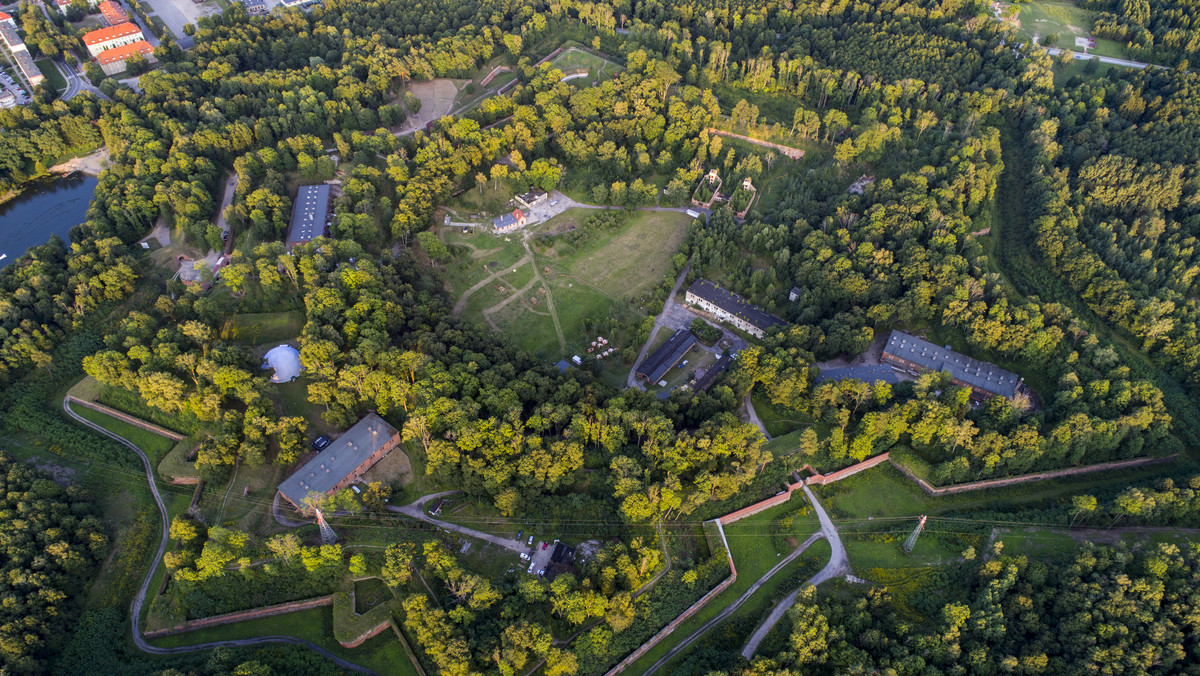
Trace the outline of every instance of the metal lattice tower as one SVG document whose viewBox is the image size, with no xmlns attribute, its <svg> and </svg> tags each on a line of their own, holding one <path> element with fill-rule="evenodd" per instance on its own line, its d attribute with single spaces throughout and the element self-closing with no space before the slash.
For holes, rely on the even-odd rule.
<svg viewBox="0 0 1200 676">
<path fill-rule="evenodd" d="M 908 537 L 903 546 L 905 553 L 911 553 L 926 523 L 927 518 L 925 515 L 921 515 L 917 525 L 913 532 Z"/>
<path fill-rule="evenodd" d="M 325 519 L 321 511 L 319 510 L 315 510 L 323 544 L 334 544 L 338 539 L 338 537 L 332 528 Z"/>
</svg>

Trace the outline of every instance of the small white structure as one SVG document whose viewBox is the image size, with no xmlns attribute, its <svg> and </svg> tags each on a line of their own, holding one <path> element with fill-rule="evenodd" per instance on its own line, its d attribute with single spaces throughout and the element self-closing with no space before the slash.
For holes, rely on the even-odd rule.
<svg viewBox="0 0 1200 676">
<path fill-rule="evenodd" d="M 262 368 L 272 368 L 275 372 L 272 378 L 272 382 L 280 383 L 289 382 L 298 376 L 303 369 L 298 351 L 289 345 L 284 344 L 276 347 L 267 352 L 265 356 L 266 362 Z"/>
</svg>

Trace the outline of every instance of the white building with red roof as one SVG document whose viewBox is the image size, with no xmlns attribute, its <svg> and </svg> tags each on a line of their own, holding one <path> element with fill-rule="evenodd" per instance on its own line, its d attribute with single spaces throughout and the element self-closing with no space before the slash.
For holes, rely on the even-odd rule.
<svg viewBox="0 0 1200 676">
<path fill-rule="evenodd" d="M 103 51 L 146 40 L 140 28 L 134 24 L 126 22 L 111 27 L 94 30 L 84 34 L 82 39 L 91 56 L 95 58 Z"/>
<path fill-rule="evenodd" d="M 140 54 L 151 62 L 155 61 L 152 45 L 145 41 L 138 41 L 104 51 L 97 55 L 95 60 L 106 75 L 114 75 L 126 70 L 126 61 L 135 54 Z"/>
</svg>

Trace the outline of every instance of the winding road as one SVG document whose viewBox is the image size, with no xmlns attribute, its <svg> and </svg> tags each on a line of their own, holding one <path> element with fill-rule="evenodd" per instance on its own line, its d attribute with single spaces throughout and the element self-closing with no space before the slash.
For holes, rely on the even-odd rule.
<svg viewBox="0 0 1200 676">
<path fill-rule="evenodd" d="M 823 532 L 819 531 L 814 533 L 804 542 L 761 577 L 745 592 L 717 615 L 679 643 L 660 659 L 643 672 L 643 676 L 649 676 L 655 672 L 664 665 L 717 625 L 734 613 L 772 577 L 780 570 L 800 556 L 811 545 L 824 536 Z"/>
<path fill-rule="evenodd" d="M 835 577 L 844 577 L 850 573 L 846 550 L 831 520 L 806 483 L 802 488 L 816 512 L 821 528 L 820 535 L 826 538 L 831 546 L 831 557 L 826 566 L 801 587 L 793 591 L 779 603 L 753 633 L 740 653 L 747 659 L 751 658 L 764 638 L 794 604 L 800 589 L 809 585 L 816 586 Z"/>
<path fill-rule="evenodd" d="M 429 515 L 424 508 L 425 504 L 434 499 L 441 498 L 459 493 L 459 490 L 450 490 L 424 496 L 407 505 L 401 506 L 388 506 L 389 511 L 402 514 L 437 526 L 455 532 L 492 543 L 519 554 L 531 554 L 531 548 L 513 539 L 485 533 L 452 523 L 436 519 Z"/>
<path fill-rule="evenodd" d="M 161 655 L 181 654 L 215 649 L 222 647 L 246 647 L 271 643 L 283 643 L 302 646 L 312 649 L 342 668 L 365 674 L 376 674 L 376 672 L 348 661 L 333 654 L 312 642 L 288 636 L 269 636 L 221 641 L 165 648 L 150 645 L 143 636 L 140 628 L 141 614 L 150 585 L 167 546 L 169 535 L 169 527 L 167 511 L 154 478 L 153 468 L 147 455 L 133 443 L 76 414 L 71 408 L 68 399 L 64 398 L 62 406 L 65 413 L 79 423 L 117 441 L 135 452 L 141 459 L 152 496 L 160 513 L 161 521 L 160 543 L 153 562 L 132 602 L 130 609 L 133 641 L 139 650 L 147 653 Z"/>
</svg>

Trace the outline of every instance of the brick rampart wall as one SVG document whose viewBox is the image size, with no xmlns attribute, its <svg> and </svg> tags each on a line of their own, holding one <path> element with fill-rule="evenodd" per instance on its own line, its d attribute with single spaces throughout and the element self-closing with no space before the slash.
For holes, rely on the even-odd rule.
<svg viewBox="0 0 1200 676">
<path fill-rule="evenodd" d="M 144 632 L 144 637 L 153 638 L 171 635 L 208 627 L 216 626 L 288 613 L 313 608 L 332 605 L 332 595 L 319 597 L 280 604 L 193 620 L 189 620 L 178 626 L 157 630 Z"/>
<path fill-rule="evenodd" d="M 180 441 L 185 437 L 180 434 L 145 421 L 104 405 L 94 402 L 82 400 L 72 395 L 66 396 L 71 403 L 80 405 L 105 414 L 130 424 L 175 441 Z"/>
<path fill-rule="evenodd" d="M 860 472 L 878 465 L 889 460 L 890 454 L 886 452 L 827 475 L 822 475 L 809 465 L 804 465 L 801 469 L 809 470 L 813 474 L 804 481 L 811 485 L 827 485 L 856 474 Z"/>
<path fill-rule="evenodd" d="M 368 630 L 362 635 L 356 639 L 350 642 L 345 642 L 339 641 L 339 644 L 346 648 L 350 649 L 355 648 L 387 629 L 391 626 L 391 620 L 390 615 L 384 618 L 378 625 Z"/>
<path fill-rule="evenodd" d="M 731 574 L 641 646 L 606 673 L 605 676 L 615 676 L 622 672 L 674 631 L 681 624 L 707 605 L 711 600 L 722 593 L 737 580 L 737 572 L 730 552 L 722 530 L 723 545 L 726 549 Z"/>
<path fill-rule="evenodd" d="M 896 462 L 891 463 L 930 496 L 938 496 L 1006 486 L 1104 471 L 1167 463 L 1174 461 L 1178 456 L 1173 455 L 1160 458 L 1142 458 L 1089 465 L 1002 478 L 957 484 L 941 487 L 935 487 L 915 475 L 905 466 Z"/>
</svg>

